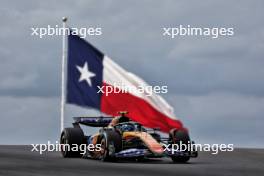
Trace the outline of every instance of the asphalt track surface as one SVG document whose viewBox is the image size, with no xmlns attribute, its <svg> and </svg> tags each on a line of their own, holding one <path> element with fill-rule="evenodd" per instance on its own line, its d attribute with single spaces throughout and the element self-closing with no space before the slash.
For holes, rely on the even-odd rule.
<svg viewBox="0 0 264 176">
<path fill-rule="evenodd" d="M 211 175 L 209 176 L 217 175 L 221 176 L 225 175 L 234 176 L 238 175 L 243 176 L 264 175 L 264 149 L 236 149 L 232 152 L 223 152 L 217 155 L 213 155 L 207 152 L 200 152 L 198 158 L 190 160 L 187 164 L 173 164 L 169 158 L 161 159 L 154 159 L 141 162 L 123 160 L 116 163 L 106 163 L 101 161 L 88 159 L 76 158 L 72 158 L 68 159 L 62 158 L 59 152 L 49 152 L 42 155 L 38 153 L 30 151 L 32 147 L 28 146 L 7 146 L 2 145 L 0 148 L 0 175 L 9 176 L 21 175 L 25 176 L 36 175 L 40 176 L 45 175 L 71 175 L 102 176 L 100 175 L 115 176 L 135 176 L 139 175 L 146 176 L 150 175 L 153 176 L 159 176 L 176 175 L 180 176 L 191 175 L 200 176 Z"/>
</svg>

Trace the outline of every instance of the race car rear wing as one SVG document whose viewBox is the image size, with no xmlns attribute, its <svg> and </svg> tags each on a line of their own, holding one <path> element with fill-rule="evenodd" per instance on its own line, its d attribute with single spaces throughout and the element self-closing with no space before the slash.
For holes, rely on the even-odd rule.
<svg viewBox="0 0 264 176">
<path fill-rule="evenodd" d="M 99 127 L 107 127 L 110 122 L 112 121 L 113 117 L 106 117 L 101 116 L 97 117 L 73 117 L 74 121 L 73 126 L 79 126 L 79 124 L 86 125 L 86 126 Z"/>
</svg>

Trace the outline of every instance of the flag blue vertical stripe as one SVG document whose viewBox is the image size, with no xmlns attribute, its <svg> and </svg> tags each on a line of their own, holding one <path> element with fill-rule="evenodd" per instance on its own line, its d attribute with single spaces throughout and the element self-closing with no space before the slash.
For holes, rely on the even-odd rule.
<svg viewBox="0 0 264 176">
<path fill-rule="evenodd" d="M 81 106 L 90 107 L 95 108 L 100 110 L 101 98 L 101 94 L 96 92 L 98 91 L 97 86 L 102 86 L 103 66 L 103 53 L 98 50 L 90 44 L 76 35 L 68 35 L 68 49 L 67 72 L 67 87 L 66 102 L 71 104 L 75 104 Z M 81 74 L 77 67 L 84 67 L 85 63 L 87 63 L 90 72 L 96 75 L 90 78 L 91 84 L 90 86 L 86 80 L 79 81 Z"/>
</svg>

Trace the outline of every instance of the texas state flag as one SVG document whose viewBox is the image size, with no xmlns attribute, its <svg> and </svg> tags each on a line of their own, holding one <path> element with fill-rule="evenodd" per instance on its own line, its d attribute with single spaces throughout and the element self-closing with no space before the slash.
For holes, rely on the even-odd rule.
<svg viewBox="0 0 264 176">
<path fill-rule="evenodd" d="M 125 87 L 129 87 L 136 90 L 140 86 L 149 86 L 146 82 L 137 76 L 125 70 L 111 59 L 89 43 L 76 35 L 69 35 L 68 38 L 67 85 L 67 103 L 73 104 L 84 107 L 89 107 L 97 109 L 102 112 L 109 115 L 116 116 L 119 111 L 127 111 L 129 112 L 128 116 L 133 120 L 138 122 L 147 127 L 152 128 L 159 128 L 164 132 L 168 132 L 173 128 L 182 128 L 182 124 L 176 117 L 173 112 L 173 108 L 159 95 L 153 93 L 150 97 L 146 92 L 130 91 L 120 91 L 120 93 L 113 92 L 106 94 L 106 88 L 111 86 L 117 90 Z M 103 90 L 99 91 L 99 86 Z M 118 85 L 123 85 L 119 87 Z"/>
</svg>

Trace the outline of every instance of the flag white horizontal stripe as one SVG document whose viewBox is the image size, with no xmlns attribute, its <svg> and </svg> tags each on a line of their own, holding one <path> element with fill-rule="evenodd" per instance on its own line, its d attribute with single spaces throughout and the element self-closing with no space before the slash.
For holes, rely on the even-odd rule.
<svg viewBox="0 0 264 176">
<path fill-rule="evenodd" d="M 107 56 L 104 56 L 103 63 L 103 81 L 106 83 L 124 90 L 123 88 L 126 87 L 131 87 L 132 90 L 136 89 L 140 86 L 146 87 L 149 86 L 146 82 L 134 74 L 127 71 L 121 67 Z M 129 93 L 140 98 L 145 100 L 147 102 L 157 110 L 172 119 L 178 120 L 174 114 L 173 109 L 161 96 L 156 94 L 152 91 L 152 95 L 148 96 L 147 95 L 146 93 L 140 93 L 137 91 L 129 91 Z"/>
</svg>

